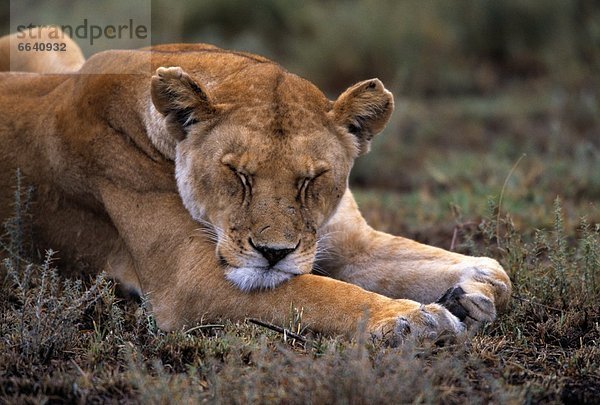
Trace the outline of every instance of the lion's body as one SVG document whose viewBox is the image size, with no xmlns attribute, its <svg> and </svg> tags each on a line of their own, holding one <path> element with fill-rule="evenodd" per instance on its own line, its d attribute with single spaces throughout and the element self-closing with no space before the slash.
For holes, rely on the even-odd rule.
<svg viewBox="0 0 600 405">
<path fill-rule="evenodd" d="M 25 183 L 35 186 L 34 220 L 36 234 L 65 261 L 88 263 L 93 269 L 105 270 L 128 288 L 148 295 L 160 327 L 171 329 L 203 319 L 257 317 L 284 323 L 291 305 L 304 308 L 304 321 L 319 331 L 352 335 L 366 309 L 370 314 L 370 330 L 403 330 L 407 325 L 415 331 L 462 330 L 457 318 L 436 303 L 420 307 L 439 298 L 451 287 L 461 287 L 453 297 L 476 323 L 494 320 L 496 306 L 507 303 L 511 284 L 501 267 L 492 259 L 467 257 L 373 231 L 362 218 L 345 183 L 354 157 L 367 149 L 371 136 L 380 131 L 392 110 L 391 96 L 378 81 L 363 82 L 353 87 L 332 104 L 315 86 L 262 57 L 226 51 L 207 45 L 167 45 L 139 51 L 110 51 L 95 55 L 77 73 L 58 75 L 0 73 L 0 221 L 11 215 L 16 169 L 20 168 Z M 361 128 L 342 131 L 339 123 L 356 110 L 361 113 L 351 125 L 372 125 L 372 134 L 354 141 L 351 135 Z M 121 63 L 137 75 L 96 74 Z M 332 278 L 310 275 L 316 250 L 318 263 Z M 303 169 L 299 188 L 286 189 Z M 373 110 L 381 116 L 381 122 L 366 122 Z M 272 254 L 284 250 L 288 256 L 273 259 Z M 177 109 L 191 97 L 194 106 Z M 361 110 L 355 103 L 369 103 Z"/>
<path fill-rule="evenodd" d="M 57 26 L 47 26 L 43 27 L 37 27 L 0 38 L 0 71 L 14 71 L 44 73 L 65 73 L 78 70 L 84 63 L 85 59 L 79 47 L 69 36 L 65 34 Z M 46 50 L 48 46 L 58 50 L 57 52 Z M 43 50 L 31 48 L 41 45 Z"/>
</svg>

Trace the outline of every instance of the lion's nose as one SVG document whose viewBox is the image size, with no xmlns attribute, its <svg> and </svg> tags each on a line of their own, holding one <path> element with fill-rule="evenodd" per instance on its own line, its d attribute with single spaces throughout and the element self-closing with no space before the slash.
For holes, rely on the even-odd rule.
<svg viewBox="0 0 600 405">
<path fill-rule="evenodd" d="M 271 267 L 272 267 L 288 255 L 297 249 L 298 245 L 292 248 L 276 248 L 264 245 L 256 245 L 250 238 L 250 243 L 252 247 L 262 254 L 262 255 L 268 262 Z"/>
</svg>

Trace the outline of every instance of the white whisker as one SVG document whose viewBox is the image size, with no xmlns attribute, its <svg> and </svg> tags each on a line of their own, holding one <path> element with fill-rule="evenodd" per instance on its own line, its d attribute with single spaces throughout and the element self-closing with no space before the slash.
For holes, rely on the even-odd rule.
<svg viewBox="0 0 600 405">
<path fill-rule="evenodd" d="M 331 231 L 327 232 L 318 236 L 317 241 L 317 245 L 320 243 L 325 242 L 332 237 L 332 235 L 340 233 L 343 233 L 340 231 Z"/>
<path fill-rule="evenodd" d="M 315 262 L 313 264 L 312 271 L 313 273 L 322 275 L 326 276 L 331 277 L 331 274 L 324 269 Z"/>
</svg>

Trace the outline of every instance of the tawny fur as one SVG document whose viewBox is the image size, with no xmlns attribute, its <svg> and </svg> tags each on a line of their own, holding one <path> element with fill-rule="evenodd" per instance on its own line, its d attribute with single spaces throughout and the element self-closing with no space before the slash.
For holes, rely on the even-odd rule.
<svg viewBox="0 0 600 405">
<path fill-rule="evenodd" d="M 383 129 L 394 107 L 391 95 L 376 78 L 356 84 L 331 103 L 315 86 L 259 56 L 226 51 L 207 45 L 164 45 L 138 51 L 107 51 L 91 57 L 77 74 L 1 73 L 0 83 L 0 221 L 11 216 L 15 170 L 20 167 L 25 182 L 36 187 L 35 230 L 43 245 L 57 249 L 64 261 L 89 264 L 91 268 L 105 270 L 130 289 L 148 296 L 160 328 L 169 330 L 213 318 L 241 319 L 255 317 L 282 324 L 287 321 L 290 305 L 304 309 L 303 323 L 321 332 L 352 336 L 366 314 L 371 333 L 411 332 L 428 336 L 444 332 L 462 334 L 463 324 L 445 308 L 432 302 L 457 285 L 466 293 L 459 298 L 468 315 L 465 324 L 472 329 L 495 318 L 496 310 L 509 302 L 511 283 L 503 269 L 493 259 L 464 256 L 372 230 L 363 220 L 346 183 L 355 156 L 367 152 L 371 138 Z M 257 244 L 294 250 L 277 271 L 287 280 L 274 287 L 244 292 L 225 277 L 231 269 L 265 265 L 253 246 Z M 94 74 L 121 64 L 137 75 Z M 316 261 L 320 269 L 331 277 L 310 274 Z M 148 72 L 147 53 L 151 51 L 152 67 Z M 56 65 L 56 71 L 69 68 Z"/>
<path fill-rule="evenodd" d="M 0 71 L 15 71 L 45 73 L 66 73 L 78 70 L 86 60 L 78 45 L 65 33 L 58 26 L 45 26 L 26 29 L 21 32 L 0 37 Z M 19 45 L 26 45 L 32 46 L 36 44 L 44 46 L 44 50 L 20 50 Z M 45 51 L 47 44 L 58 47 L 59 51 Z"/>
</svg>

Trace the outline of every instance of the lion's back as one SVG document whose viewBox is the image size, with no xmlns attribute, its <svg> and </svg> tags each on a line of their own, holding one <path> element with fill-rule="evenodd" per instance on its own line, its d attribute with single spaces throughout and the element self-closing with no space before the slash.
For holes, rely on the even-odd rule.
<svg viewBox="0 0 600 405">
<path fill-rule="evenodd" d="M 85 62 L 84 56 L 78 45 L 58 27 L 54 26 L 33 28 L 31 32 L 27 31 L 4 36 L 0 38 L 0 71 L 12 71 L 46 73 L 65 73 L 77 71 Z M 58 51 L 34 51 L 30 48 L 37 44 L 46 47 L 49 43 Z M 25 46 L 29 48 L 19 49 Z"/>
</svg>

